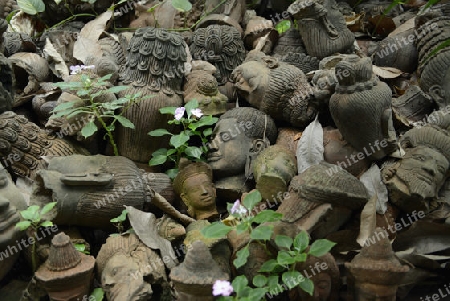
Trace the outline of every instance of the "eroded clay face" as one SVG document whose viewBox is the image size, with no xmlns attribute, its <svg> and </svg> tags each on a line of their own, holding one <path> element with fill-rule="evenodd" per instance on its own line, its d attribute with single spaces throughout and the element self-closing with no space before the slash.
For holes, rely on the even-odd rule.
<svg viewBox="0 0 450 301">
<path fill-rule="evenodd" d="M 241 95 L 253 106 L 259 109 L 265 96 L 265 92 L 268 87 L 269 83 L 269 78 L 270 70 L 264 63 L 256 61 L 249 61 L 237 67 L 233 73 L 233 78 L 235 82 L 235 85 Z"/>
<path fill-rule="evenodd" d="M 311 296 L 307 293 L 301 289 L 299 289 L 300 296 L 302 301 L 326 301 L 330 298 L 332 284 L 330 275 L 324 272 L 318 274 L 311 277 L 312 282 L 313 280 L 314 286 L 314 291 L 313 296 Z"/>
<path fill-rule="evenodd" d="M 208 156 L 208 163 L 216 174 L 220 176 L 230 176 L 244 174 L 246 159 L 252 144 L 252 139 L 246 136 L 244 131 L 245 127 L 237 123 L 237 119 L 233 118 L 220 120 L 216 125 L 212 135 L 212 139 L 208 146 L 210 152 Z"/>
<path fill-rule="evenodd" d="M 8 184 L 8 177 L 7 172 L 4 168 L 3 170 L 0 166 L 0 188 L 5 188 Z"/>
<path fill-rule="evenodd" d="M 211 179 L 207 175 L 203 173 L 199 173 L 186 179 L 183 184 L 183 192 L 181 195 L 181 197 L 186 204 L 191 206 L 194 210 L 197 209 L 202 209 L 210 207 L 215 204 L 216 193 L 216 189 L 215 189 Z"/>
<path fill-rule="evenodd" d="M 108 261 L 102 274 L 102 285 L 107 296 L 110 301 L 118 300 L 139 301 L 149 300 L 153 294 L 150 284 L 144 281 L 142 273 L 140 272 L 138 263 L 130 257 L 125 255 L 115 255 Z"/>
<path fill-rule="evenodd" d="M 396 176 L 408 187 L 411 195 L 414 194 L 418 195 L 423 198 L 435 197 L 438 191 L 442 185 L 445 179 L 446 173 L 449 168 L 449 163 L 445 157 L 442 154 L 435 150 L 424 146 L 419 146 L 411 150 L 407 150 L 405 155 L 401 160 L 396 172 Z"/>
</svg>

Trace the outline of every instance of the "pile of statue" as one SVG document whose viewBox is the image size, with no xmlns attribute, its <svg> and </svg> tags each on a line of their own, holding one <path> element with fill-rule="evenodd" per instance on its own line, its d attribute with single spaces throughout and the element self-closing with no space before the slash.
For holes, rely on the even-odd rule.
<svg viewBox="0 0 450 301">
<path fill-rule="evenodd" d="M 116 7 L 116 24 L 139 29 L 114 35 L 105 29 L 98 41 L 101 56 L 76 59 L 72 54 L 81 27 L 78 21 L 47 31 L 38 39 L 13 30 L 5 19 L 16 7 L 14 0 L 0 0 L 0 293 L 17 275 L 17 268 L 31 269 L 33 255 L 29 241 L 36 240 L 37 270 L 31 274 L 19 300 L 87 300 L 94 287 L 101 287 L 109 301 L 168 300 L 216 300 L 211 291 L 216 280 L 232 281 L 237 275 L 245 275 L 250 282 L 267 257 L 257 246 L 250 247 L 249 261 L 239 270 L 232 263 L 249 238 L 230 233 L 226 238 L 213 240 L 201 236 L 201 228 L 228 217 L 227 206 L 255 188 L 262 194 L 260 209 L 271 209 L 283 215 L 281 220 L 273 223 L 274 235 L 268 244 L 273 249 L 275 235 L 295 236 L 305 230 L 313 241 L 326 238 L 337 245 L 323 257 L 311 256 L 295 270 L 306 272 L 315 285 L 312 297 L 297 287 L 274 296 L 272 300 L 400 300 L 413 296 L 450 296 L 450 180 L 450 45 L 441 43 L 450 40 L 450 5 L 447 0 L 426 10 L 407 4 L 402 12 L 393 9 L 386 17 L 399 29 L 363 50 L 361 26 L 356 31 L 352 18 L 369 27 L 377 10 L 380 18 L 391 2 L 378 1 L 338 2 L 331 0 L 259 1 L 256 11 L 246 8 L 254 1 L 234 0 L 192 1 L 193 9 L 183 14 L 167 2 L 132 3 L 130 12 L 123 9 L 130 1 Z M 75 94 L 52 86 L 52 82 L 80 82 L 80 76 L 99 78 L 109 74 L 109 86 L 128 85 L 127 91 L 100 95 L 96 102 L 114 102 L 128 94 L 138 94 L 144 99 L 127 107 L 122 115 L 134 123 L 134 129 L 115 123 L 114 134 L 120 156 L 114 156 L 101 131 L 86 140 L 80 132 L 86 121 L 73 118 L 49 118 L 56 106 L 81 98 Z M 206 162 L 180 159 L 178 173 L 173 180 L 164 173 L 171 165 L 149 166 L 148 162 L 159 148 L 169 148 L 169 136 L 157 137 L 147 134 L 158 129 L 179 130 L 160 109 L 167 107 L 181 107 L 196 99 L 203 114 L 218 117 L 206 146 L 208 150 Z M 47 8 L 38 19 L 53 26 L 73 14 L 103 13 L 114 1 L 81 2 L 44 0 Z M 58 228 L 52 233 L 21 231 L 14 226 L 25 217 L 19 213 L 32 205 L 44 206 L 54 201 L 57 205 L 45 215 Z M 133 231 L 107 237 L 117 231 L 110 220 L 119 216 L 126 207 L 129 219 L 118 227 L 131 226 Z M 62 77 L 61 62 L 66 66 L 86 64 L 91 66 Z M 280 34 L 274 22 L 291 19 L 291 28 Z M 46 43 L 52 43 L 61 60 L 50 54 Z M 77 243 L 91 250 L 90 256 L 75 249 Z M 278 20 L 271 19 L 267 12 L 277 13 Z M 382 75 L 393 70 L 401 71 L 393 76 Z M 323 265 L 328 268 L 312 270 Z"/>
</svg>

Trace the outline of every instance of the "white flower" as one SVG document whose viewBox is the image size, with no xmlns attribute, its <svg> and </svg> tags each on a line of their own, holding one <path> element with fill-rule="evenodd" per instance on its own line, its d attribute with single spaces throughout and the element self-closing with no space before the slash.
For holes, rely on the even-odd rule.
<svg viewBox="0 0 450 301">
<path fill-rule="evenodd" d="M 230 211 L 232 215 L 233 214 L 237 214 L 242 215 L 247 213 L 247 209 L 243 206 L 241 204 L 239 200 L 236 200 L 233 205 Z"/>
<path fill-rule="evenodd" d="M 95 67 L 95 65 L 87 65 L 89 66 L 81 65 L 73 65 L 75 66 L 70 66 L 71 75 L 73 75 L 77 74 L 83 70 L 92 69 L 96 68 Z"/>
<path fill-rule="evenodd" d="M 193 109 L 191 110 L 191 114 L 198 118 L 201 118 L 199 117 L 203 116 L 203 112 L 202 114 L 201 109 L 197 108 L 198 109 Z"/>
<path fill-rule="evenodd" d="M 184 115 L 185 111 L 185 108 L 183 107 L 178 107 L 175 111 L 175 118 L 176 120 L 180 120 Z"/>
<path fill-rule="evenodd" d="M 213 286 L 213 292 L 212 292 L 214 296 L 230 296 L 233 292 L 233 288 L 229 281 L 223 280 L 216 280 Z"/>
</svg>

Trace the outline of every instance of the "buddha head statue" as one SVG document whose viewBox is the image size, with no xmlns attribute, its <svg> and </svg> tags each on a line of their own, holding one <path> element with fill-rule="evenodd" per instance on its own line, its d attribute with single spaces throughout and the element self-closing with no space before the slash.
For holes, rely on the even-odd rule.
<svg viewBox="0 0 450 301">
<path fill-rule="evenodd" d="M 409 266 L 403 266 L 395 256 L 386 231 L 380 228 L 376 228 L 372 236 L 377 239 L 373 242 L 364 246 L 359 254 L 349 263 L 345 263 L 345 267 L 349 270 L 354 279 L 354 300 L 365 301 L 395 301 L 397 289 L 402 279 L 409 270 Z"/>
<path fill-rule="evenodd" d="M 211 138 L 212 139 L 208 145 L 209 150 L 208 161 L 216 177 L 221 178 L 236 176 L 243 174 L 250 175 L 252 162 L 260 152 L 270 145 L 275 143 L 277 135 L 277 129 L 275 123 L 271 117 L 261 111 L 254 108 L 246 107 L 239 107 L 226 112 L 219 119 L 213 131 Z"/>
<path fill-rule="evenodd" d="M 421 210 L 426 210 L 426 204 L 424 201 L 436 197 L 439 190 L 447 178 L 450 165 L 450 137 L 447 131 L 434 126 L 426 126 L 419 128 L 414 128 L 405 133 L 401 140 L 401 145 L 405 151 L 405 155 L 400 160 L 393 164 L 382 169 L 383 181 L 387 185 L 390 197 L 394 204 L 404 211 Z"/>
<path fill-rule="evenodd" d="M 314 289 L 312 297 L 298 286 L 289 292 L 289 296 L 291 300 L 314 301 L 334 301 L 339 299 L 339 284 L 340 278 L 339 269 L 333 256 L 329 253 L 328 253 L 321 257 L 309 256 L 306 261 L 296 265 L 296 270 L 300 272 L 314 283 Z"/>
<path fill-rule="evenodd" d="M 179 169 L 181 169 L 174 180 L 173 185 L 175 191 L 181 198 L 188 208 L 188 214 L 198 220 L 201 219 L 205 219 L 218 214 L 216 207 L 216 190 L 212 180 L 212 171 L 208 164 L 201 162 L 189 163 L 191 162 L 181 161 Z"/>
</svg>

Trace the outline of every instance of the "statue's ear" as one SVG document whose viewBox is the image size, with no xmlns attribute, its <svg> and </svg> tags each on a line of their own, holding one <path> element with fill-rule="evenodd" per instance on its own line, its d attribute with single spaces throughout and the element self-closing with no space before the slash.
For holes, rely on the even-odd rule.
<svg viewBox="0 0 450 301">
<path fill-rule="evenodd" d="M 279 65 L 278 59 L 273 57 L 267 56 L 265 57 L 262 58 L 262 59 L 265 63 L 268 68 L 270 69 L 274 69 L 278 67 Z"/>
<path fill-rule="evenodd" d="M 270 141 L 266 138 L 262 139 L 257 138 L 252 141 L 252 145 L 247 154 L 247 157 L 245 167 L 245 177 L 248 178 L 253 178 L 253 163 L 257 156 L 266 148 L 270 145 Z"/>
<path fill-rule="evenodd" d="M 434 85 L 430 87 L 428 93 L 436 103 L 440 109 L 445 107 L 446 106 L 445 101 L 444 92 L 440 85 Z"/>
</svg>

